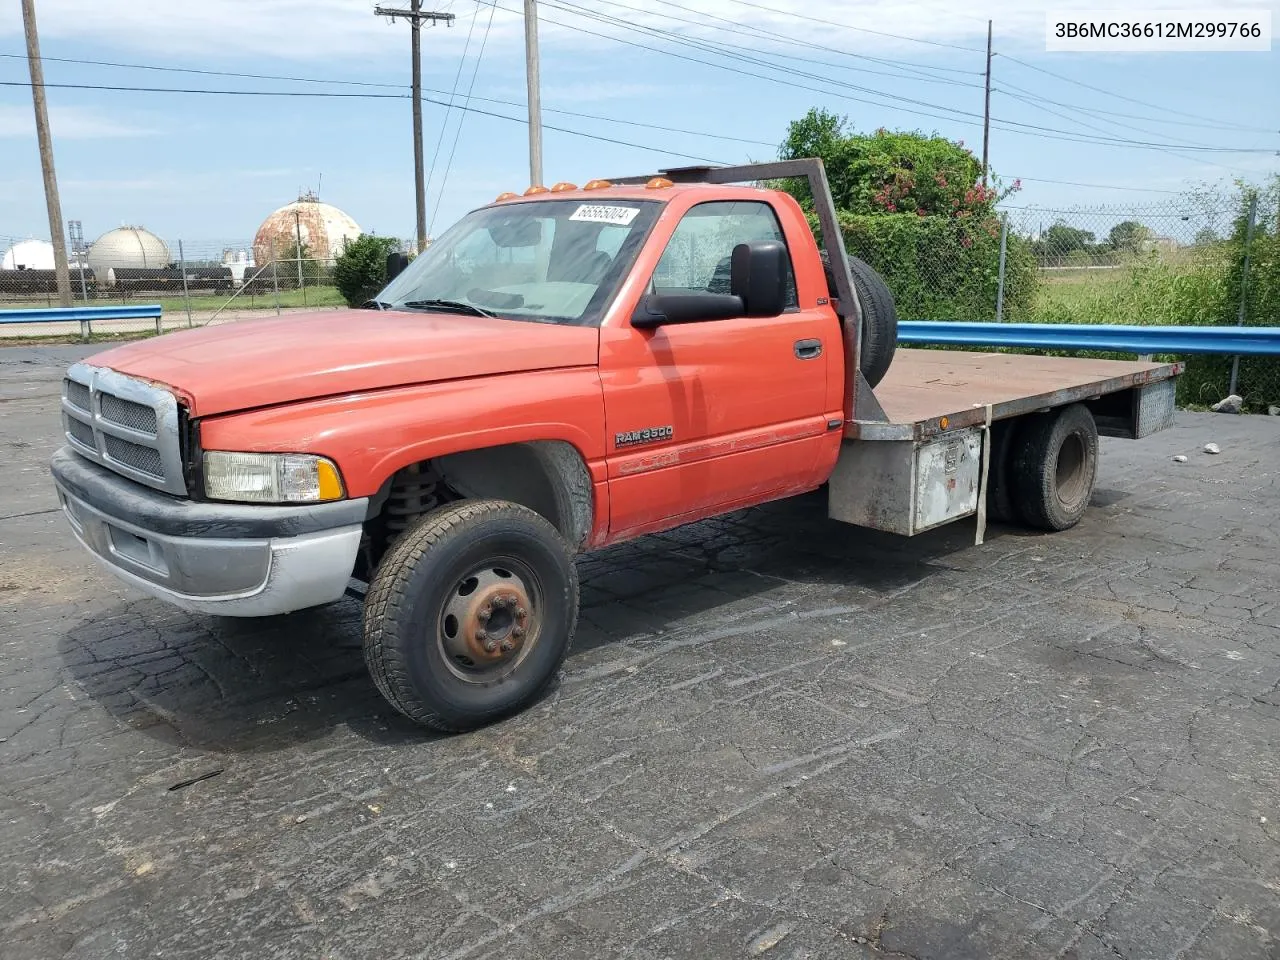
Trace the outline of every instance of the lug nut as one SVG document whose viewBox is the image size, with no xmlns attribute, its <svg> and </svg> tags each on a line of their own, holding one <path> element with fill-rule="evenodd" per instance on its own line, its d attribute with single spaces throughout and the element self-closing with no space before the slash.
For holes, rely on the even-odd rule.
<svg viewBox="0 0 1280 960">
<path fill-rule="evenodd" d="M 492 653 L 497 649 L 498 645 L 496 641 L 491 639 L 484 642 L 484 647 L 486 651 Z"/>
<path fill-rule="evenodd" d="M 491 604 L 486 604 L 478 611 L 477 618 L 482 621 L 487 621 L 492 614 L 493 610 Z"/>
<path fill-rule="evenodd" d="M 505 652 L 509 652 L 514 649 L 514 645 L 510 639 L 505 639 L 501 645 L 501 649 Z"/>
<path fill-rule="evenodd" d="M 476 640 L 482 642 L 488 639 L 487 632 L 482 629 L 476 631 L 475 636 Z"/>
<path fill-rule="evenodd" d="M 522 606 L 515 609 L 515 614 L 516 618 L 520 620 L 524 620 L 527 616 L 527 610 Z"/>
<path fill-rule="evenodd" d="M 520 626 L 515 626 L 511 631 L 511 636 L 516 639 L 519 639 L 523 637 L 526 631 Z"/>
</svg>

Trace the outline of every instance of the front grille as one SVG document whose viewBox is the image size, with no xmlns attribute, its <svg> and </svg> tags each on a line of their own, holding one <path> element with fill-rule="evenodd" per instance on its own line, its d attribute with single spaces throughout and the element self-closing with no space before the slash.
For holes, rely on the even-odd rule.
<svg viewBox="0 0 1280 960">
<path fill-rule="evenodd" d="M 65 434 L 79 453 L 103 466 L 140 483 L 180 496 L 187 494 L 181 449 L 179 412 L 176 397 L 167 390 L 108 369 L 81 363 L 71 367 L 65 384 L 62 407 Z"/>
<path fill-rule="evenodd" d="M 147 474 L 160 480 L 164 479 L 164 468 L 160 453 L 157 449 L 109 435 L 104 435 L 104 445 L 107 456 L 112 460 Z"/>
<path fill-rule="evenodd" d="M 87 385 L 68 379 L 64 383 L 66 397 L 73 405 L 86 412 L 91 412 L 91 393 Z"/>
<path fill-rule="evenodd" d="M 88 424 L 66 415 L 64 418 L 68 434 L 73 438 L 91 450 L 95 449 L 96 442 L 92 427 Z"/>
<path fill-rule="evenodd" d="M 155 409 L 136 402 L 125 400 L 111 394 L 100 394 L 101 415 L 103 419 L 154 436 L 157 430 L 157 421 Z"/>
</svg>

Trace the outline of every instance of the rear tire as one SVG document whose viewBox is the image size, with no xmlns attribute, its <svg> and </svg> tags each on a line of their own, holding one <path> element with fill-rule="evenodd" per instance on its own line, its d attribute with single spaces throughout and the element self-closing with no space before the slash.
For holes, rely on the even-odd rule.
<svg viewBox="0 0 1280 960">
<path fill-rule="evenodd" d="M 849 255 L 848 262 L 863 317 L 859 358 L 859 368 L 870 386 L 877 386 L 889 369 L 897 347 L 897 315 L 893 295 L 878 273 L 866 263 Z M 829 295 L 834 299 L 837 295 L 828 253 L 822 250 L 821 255 Z"/>
<path fill-rule="evenodd" d="M 466 500 L 429 511 L 394 544 L 379 565 L 366 596 L 364 612 L 364 653 L 373 681 L 390 704 L 413 721 L 445 732 L 470 730 L 522 710 L 543 693 L 553 679 L 569 650 L 578 614 L 578 581 L 571 551 L 556 529 L 545 518 L 522 506 L 498 500 Z"/>
<path fill-rule="evenodd" d="M 1072 404 L 1059 411 L 1027 417 L 1020 431 L 1011 464 L 1014 505 L 1025 524 L 1044 530 L 1059 531 L 1072 527 L 1081 519 L 1090 501 L 1096 477 L 1098 450 L 1098 433 L 1092 413 L 1082 404 Z"/>
</svg>

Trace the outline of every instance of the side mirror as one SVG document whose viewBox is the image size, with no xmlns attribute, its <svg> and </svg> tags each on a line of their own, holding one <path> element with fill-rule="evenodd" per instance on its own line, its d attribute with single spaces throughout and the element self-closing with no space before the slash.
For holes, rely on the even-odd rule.
<svg viewBox="0 0 1280 960">
<path fill-rule="evenodd" d="M 758 241 L 736 245 L 730 257 L 729 293 L 651 294 L 643 298 L 631 322 L 635 328 L 652 328 L 667 324 L 698 322 L 747 317 L 770 317 L 780 315 L 785 308 L 785 292 L 787 273 L 787 252 L 783 243 L 776 241 Z"/>
<path fill-rule="evenodd" d="M 784 244 L 778 241 L 758 241 L 736 245 L 731 254 L 730 292 L 745 303 L 745 317 L 771 317 L 780 315 L 785 308 L 785 292 L 787 273 L 787 252 Z"/>
<path fill-rule="evenodd" d="M 650 295 L 643 297 L 631 321 L 632 327 L 646 329 L 665 325 L 728 319 L 744 316 L 745 312 L 742 299 L 731 294 L 701 293 Z"/>
<path fill-rule="evenodd" d="M 394 279 L 406 268 L 409 262 L 408 256 L 401 252 L 393 252 L 387 255 L 386 266 L 386 278 L 388 282 Z"/>
</svg>

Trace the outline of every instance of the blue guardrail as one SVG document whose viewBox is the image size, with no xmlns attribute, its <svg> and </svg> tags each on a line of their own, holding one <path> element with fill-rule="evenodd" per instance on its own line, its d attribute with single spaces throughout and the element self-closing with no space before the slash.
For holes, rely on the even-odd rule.
<svg viewBox="0 0 1280 960">
<path fill-rule="evenodd" d="M 1207 354 L 1280 356 L 1280 327 L 1242 327 L 1089 325 L 939 321 L 901 321 L 898 328 L 898 341 L 903 344 L 960 345 L 1135 353 L 1141 355 L 1170 354 Z"/>
<path fill-rule="evenodd" d="M 140 319 L 154 319 L 159 333 L 162 309 L 160 304 L 53 307 L 6 309 L 0 311 L 0 324 L 55 322 L 77 322 L 89 330 L 93 321 Z"/>
</svg>

